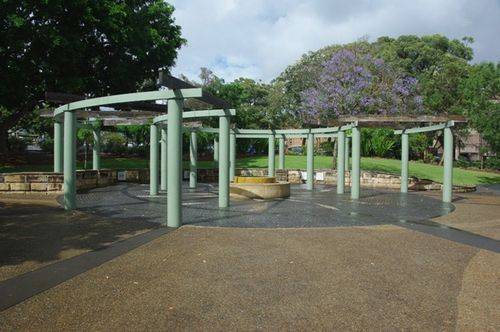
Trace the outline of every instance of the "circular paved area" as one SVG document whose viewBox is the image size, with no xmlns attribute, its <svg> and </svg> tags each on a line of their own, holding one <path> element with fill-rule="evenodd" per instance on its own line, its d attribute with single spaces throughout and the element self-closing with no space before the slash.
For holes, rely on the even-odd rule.
<svg viewBox="0 0 500 332">
<path fill-rule="evenodd" d="M 183 224 L 201 226 L 271 228 L 292 228 L 354 226 L 364 226 L 406 222 L 424 221 L 434 217 L 445 215 L 454 209 L 454 205 L 445 203 L 437 199 L 417 194 L 401 194 L 395 191 L 363 190 L 360 201 L 351 201 L 349 194 L 337 195 L 333 186 L 316 186 L 315 191 L 308 191 L 301 185 L 292 186 L 291 198 L 265 201 L 261 200 L 231 200 L 231 207 L 223 210 L 218 208 L 217 188 L 209 184 L 201 184 L 197 190 L 191 190 L 185 186 L 183 190 Z M 148 185 L 132 184 L 119 184 L 115 186 L 95 189 L 77 196 L 77 205 L 80 210 L 106 217 L 135 220 L 139 219 L 164 223 L 166 214 L 166 194 L 150 198 Z"/>
</svg>

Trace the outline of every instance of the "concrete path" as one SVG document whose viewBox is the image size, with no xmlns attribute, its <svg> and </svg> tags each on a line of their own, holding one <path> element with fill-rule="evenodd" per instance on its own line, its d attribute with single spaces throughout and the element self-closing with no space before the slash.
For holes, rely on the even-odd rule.
<svg viewBox="0 0 500 332">
<path fill-rule="evenodd" d="M 184 226 L 77 276 L 0 313 L 0 330 L 168 330 L 333 330 L 376 330 L 399 329 L 428 330 L 500 330 L 500 320 L 496 310 L 500 305 L 499 281 L 500 271 L 500 257 L 498 253 L 390 223 L 364 226 L 349 226 L 302 228 L 248 228 Z M 499 237 L 498 208 L 500 197 L 472 194 L 470 198 L 464 197 L 456 201 L 456 211 L 431 221 L 460 229 L 479 233 L 493 241 Z M 471 215 L 469 210 L 477 205 L 480 213 Z"/>
</svg>

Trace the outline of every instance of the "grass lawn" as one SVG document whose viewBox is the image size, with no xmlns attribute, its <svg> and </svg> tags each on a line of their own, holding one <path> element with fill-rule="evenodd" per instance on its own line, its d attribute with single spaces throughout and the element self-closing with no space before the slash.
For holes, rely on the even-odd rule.
<svg viewBox="0 0 500 332">
<path fill-rule="evenodd" d="M 457 168 L 455 166 L 453 177 L 454 184 L 463 185 L 500 183 L 500 173 L 487 172 Z M 393 159 L 371 158 L 361 158 L 361 170 L 369 170 L 395 174 L 400 174 L 400 160 Z M 438 182 L 442 181 L 443 168 L 439 166 L 426 164 L 418 162 L 410 162 L 409 169 L 410 176 L 414 176 L 422 179 L 428 179 Z M 128 169 L 134 168 L 147 168 L 149 165 L 149 160 L 136 158 L 103 158 L 101 161 L 102 168 Z M 267 167 L 267 156 L 256 156 L 237 159 L 237 168 Z M 0 166 L 0 172 L 52 171 L 52 165 L 24 165 L 22 166 Z M 286 167 L 306 169 L 306 157 L 288 155 L 286 158 Z M 332 157 L 326 156 L 315 156 L 315 169 L 332 168 Z M 216 167 L 212 161 L 199 161 L 199 168 L 211 168 Z M 83 163 L 78 163 L 77 168 L 83 169 Z M 87 168 L 91 168 L 91 162 L 87 164 Z M 189 167 L 186 161 L 184 167 Z"/>
</svg>

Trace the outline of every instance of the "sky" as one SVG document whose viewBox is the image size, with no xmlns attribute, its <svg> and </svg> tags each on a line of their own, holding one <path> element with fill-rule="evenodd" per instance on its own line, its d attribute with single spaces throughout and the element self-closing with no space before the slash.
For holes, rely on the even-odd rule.
<svg viewBox="0 0 500 332">
<path fill-rule="evenodd" d="M 500 61 L 500 0 L 370 0 L 197 0 L 169 0 L 175 8 L 174 16 L 177 24 L 181 25 L 183 38 L 187 39 L 187 45 L 183 46 L 178 55 L 177 63 L 173 70 L 174 75 L 182 74 L 197 81 L 201 66 L 209 68 L 218 76 L 230 81 L 240 77 L 247 77 L 268 82 L 281 73 L 286 67 L 299 59 L 302 54 L 333 44 L 349 43 L 364 38 L 374 40 L 380 36 L 397 36 L 407 34 L 423 35 L 439 33 L 451 38 L 474 37 L 474 61 Z"/>
</svg>

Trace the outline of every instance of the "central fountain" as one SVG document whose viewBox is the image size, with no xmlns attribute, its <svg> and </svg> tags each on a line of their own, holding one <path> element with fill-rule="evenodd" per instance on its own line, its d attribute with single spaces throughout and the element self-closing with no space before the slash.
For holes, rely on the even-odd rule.
<svg viewBox="0 0 500 332">
<path fill-rule="evenodd" d="M 233 183 L 230 184 L 230 194 L 236 196 L 249 198 L 268 199 L 290 197 L 290 182 L 277 181 L 275 177 L 240 176 L 235 176 Z"/>
</svg>

